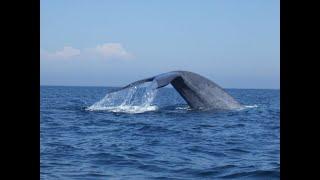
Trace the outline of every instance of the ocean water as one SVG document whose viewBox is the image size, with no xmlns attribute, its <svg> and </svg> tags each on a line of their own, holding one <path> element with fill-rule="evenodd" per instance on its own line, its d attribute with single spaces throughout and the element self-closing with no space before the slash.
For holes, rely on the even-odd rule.
<svg viewBox="0 0 320 180">
<path fill-rule="evenodd" d="M 99 87 L 77 87 L 41 86 L 40 91 L 40 179 L 186 179 L 280 179 L 280 90 L 230 89 L 226 91 L 246 107 L 241 110 L 219 112 L 191 110 L 177 92 L 172 88 L 163 88 L 156 91 L 148 90 L 148 86 L 134 90 L 106 96 L 106 94 L 117 88 Z"/>
</svg>

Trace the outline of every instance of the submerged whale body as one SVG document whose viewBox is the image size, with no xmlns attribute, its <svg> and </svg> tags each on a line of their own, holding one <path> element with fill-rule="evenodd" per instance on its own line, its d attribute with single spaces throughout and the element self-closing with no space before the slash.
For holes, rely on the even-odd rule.
<svg viewBox="0 0 320 180">
<path fill-rule="evenodd" d="M 156 88 L 160 88 L 166 86 L 171 82 L 172 85 L 187 103 L 192 109 L 219 110 L 227 110 L 238 109 L 242 107 L 242 105 L 220 87 L 216 84 L 208 79 L 198 74 L 192 72 L 184 71 L 174 71 L 165 73 L 148 78 L 137 81 L 117 90 L 118 91 L 127 88 L 131 87 L 136 86 L 143 83 L 152 81 L 156 82 Z"/>
</svg>

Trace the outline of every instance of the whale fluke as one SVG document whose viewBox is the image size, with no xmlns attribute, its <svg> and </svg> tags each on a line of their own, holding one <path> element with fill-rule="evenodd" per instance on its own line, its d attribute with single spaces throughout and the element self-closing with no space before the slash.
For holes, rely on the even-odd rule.
<svg viewBox="0 0 320 180">
<path fill-rule="evenodd" d="M 129 87 L 136 86 L 145 82 L 155 81 L 158 86 L 154 88 L 160 88 L 165 86 L 171 83 L 172 85 L 192 109 L 218 110 L 225 110 L 238 109 L 242 107 L 242 105 L 220 87 L 216 84 L 208 79 L 198 74 L 192 72 L 184 71 L 172 71 L 148 78 L 137 81 L 115 91 L 118 91 Z"/>
</svg>

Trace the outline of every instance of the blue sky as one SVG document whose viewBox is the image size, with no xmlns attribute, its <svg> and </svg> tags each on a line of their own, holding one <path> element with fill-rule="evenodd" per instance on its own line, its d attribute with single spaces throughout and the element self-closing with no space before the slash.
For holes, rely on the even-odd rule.
<svg viewBox="0 0 320 180">
<path fill-rule="evenodd" d="M 220 0 L 100 0 L 41 0 L 40 48 L 40 85 L 68 85 L 91 86 L 122 86 L 136 80 L 173 70 L 186 70 L 195 72 L 207 77 L 225 88 L 280 88 L 280 5 L 278 0 L 230 0 L 226 1 Z"/>
</svg>

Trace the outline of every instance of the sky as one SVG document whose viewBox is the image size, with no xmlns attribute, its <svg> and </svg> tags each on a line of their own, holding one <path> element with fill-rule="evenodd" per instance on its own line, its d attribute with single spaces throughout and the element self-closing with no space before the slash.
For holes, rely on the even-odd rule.
<svg viewBox="0 0 320 180">
<path fill-rule="evenodd" d="M 166 72 L 177 70 L 185 70 L 195 72 L 208 78 L 225 88 L 239 88 L 280 89 L 280 5 L 279 0 L 190 0 L 70 0 L 41 0 L 40 5 L 40 85 L 86 86 L 124 86 L 134 81 Z"/>
</svg>

